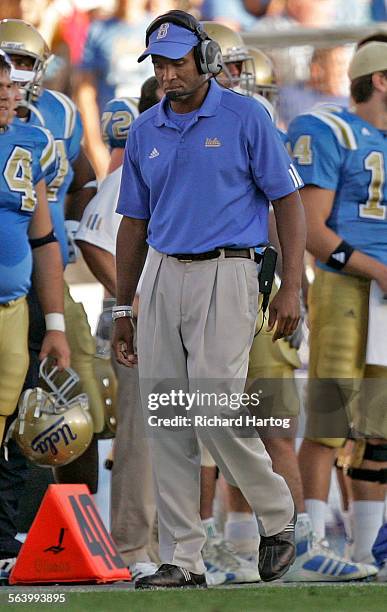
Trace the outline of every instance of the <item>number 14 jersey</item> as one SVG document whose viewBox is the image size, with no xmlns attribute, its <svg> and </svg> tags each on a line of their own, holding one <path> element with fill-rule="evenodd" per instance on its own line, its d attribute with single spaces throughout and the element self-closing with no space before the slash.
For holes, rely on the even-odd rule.
<svg viewBox="0 0 387 612">
<path fill-rule="evenodd" d="M 321 106 L 294 119 L 289 127 L 288 134 L 296 167 L 306 185 L 312 185 L 335 192 L 333 207 L 325 224 L 355 248 L 387 265 L 387 133 L 379 130 L 352 112 L 339 107 L 332 108 Z"/>
</svg>

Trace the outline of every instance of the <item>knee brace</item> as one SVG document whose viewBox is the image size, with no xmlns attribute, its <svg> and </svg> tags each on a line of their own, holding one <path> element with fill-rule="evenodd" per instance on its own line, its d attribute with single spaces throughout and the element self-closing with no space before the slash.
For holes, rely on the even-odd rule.
<svg viewBox="0 0 387 612">
<path fill-rule="evenodd" d="M 354 451 L 350 456 L 343 457 L 339 457 L 336 463 L 337 467 L 344 469 L 345 473 L 352 479 L 356 480 L 360 480 L 382 484 L 387 484 L 387 468 L 377 469 L 361 468 L 360 466 L 364 459 L 376 462 L 387 462 L 387 443 L 380 444 L 376 445 L 370 444 L 364 440 L 356 440 Z"/>
</svg>

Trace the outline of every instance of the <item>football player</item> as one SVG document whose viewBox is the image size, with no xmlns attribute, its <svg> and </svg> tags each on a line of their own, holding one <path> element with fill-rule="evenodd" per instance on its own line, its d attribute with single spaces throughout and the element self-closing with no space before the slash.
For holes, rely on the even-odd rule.
<svg viewBox="0 0 387 612">
<path fill-rule="evenodd" d="M 0 313 L 1 317 L 0 338 L 1 345 L 0 362 L 2 389 L 0 403 L 0 446 L 3 438 L 6 417 L 14 412 L 28 367 L 27 339 L 28 333 L 28 312 L 26 297 L 31 281 L 33 263 L 37 286 L 47 326 L 40 354 L 41 358 L 49 353 L 56 357 L 60 368 L 68 367 L 70 354 L 64 331 L 63 302 L 63 277 L 59 246 L 52 228 L 45 191 L 45 176 L 52 176 L 55 171 L 55 144 L 49 132 L 39 128 L 24 129 L 22 125 L 12 124 L 17 89 L 11 79 L 17 76 L 7 56 L 1 52 L 0 57 L 0 129 L 1 149 L 0 248 L 0 265 L 2 270 L 0 286 Z"/>
<path fill-rule="evenodd" d="M 358 439 L 355 443 L 355 455 L 347 470 L 352 482 L 353 539 L 352 558 L 357 561 L 372 561 L 371 548 L 384 516 L 387 473 L 385 390 L 387 372 L 385 358 L 367 360 L 367 336 L 368 320 L 376 305 L 370 299 L 370 285 L 374 294 L 387 294 L 387 210 L 386 205 L 387 139 L 387 36 L 382 40 L 367 42 L 355 52 L 349 70 L 353 108 L 332 110 L 321 108 L 300 116 L 290 124 L 289 133 L 295 163 L 306 185 L 303 192 L 308 228 L 308 249 L 317 259 L 316 278 L 310 292 L 310 358 L 307 431 L 299 455 L 307 510 L 312 520 L 314 529 L 323 539 L 325 530 L 325 515 L 331 470 L 338 448 L 342 446 L 351 424 Z M 379 338 L 371 337 L 368 344 L 380 343 Z"/>
<path fill-rule="evenodd" d="M 41 359 L 50 354 L 56 359 L 59 367 L 64 368 L 69 366 L 70 353 L 66 338 L 63 311 L 63 276 L 60 249 L 53 229 L 46 197 L 45 177 L 53 177 L 56 169 L 55 143 L 49 131 L 36 127 L 25 127 L 12 122 L 17 91 L 11 79 L 16 76 L 6 55 L 0 52 L 0 164 L 1 168 L 0 191 L 0 266 L 2 271 L 0 285 L 0 376 L 2 387 L 0 403 L 0 445 L 2 441 L 7 416 L 14 412 L 24 381 L 28 366 L 27 340 L 28 336 L 28 310 L 26 298 L 31 282 L 33 264 L 36 287 L 46 320 L 46 329 L 40 353 Z"/>
<path fill-rule="evenodd" d="M 20 120 L 29 125 L 42 125 L 51 132 L 55 140 L 58 153 L 58 170 L 52 181 L 48 184 L 47 193 L 53 225 L 60 244 L 64 266 L 75 259 L 75 244 L 73 239 L 85 206 L 96 191 L 95 175 L 81 147 L 82 131 L 80 116 L 73 102 L 62 93 L 42 88 L 42 82 L 50 52 L 43 38 L 32 26 L 21 20 L 3 20 L 0 24 L 0 47 L 9 54 L 15 66 L 20 70 L 25 70 L 33 77 L 23 86 L 24 102 L 17 107 L 17 113 Z M 73 301 L 66 286 L 65 297 L 65 310 L 72 353 L 72 365 L 80 375 L 85 391 L 89 396 L 96 431 L 100 431 L 103 418 L 101 399 L 95 389 L 91 364 L 94 353 L 94 345 L 83 308 Z M 38 336 L 40 331 L 36 329 L 32 334 Z"/>
<path fill-rule="evenodd" d="M 48 129 L 55 140 L 58 160 L 56 172 L 47 184 L 47 194 L 52 222 L 59 242 L 64 266 L 69 260 L 68 239 L 65 228 L 65 199 L 68 219 L 73 220 L 72 232 L 76 226 L 84 207 L 95 192 L 95 175 L 81 148 L 82 128 L 78 112 L 69 98 L 61 93 L 43 89 L 42 82 L 50 52 L 44 40 L 37 30 L 22 20 L 6 19 L 0 22 L 0 48 L 9 53 L 16 68 L 26 74 L 22 90 L 24 98 L 17 108 L 17 113 L 21 127 L 36 125 Z M 83 390 L 89 397 L 95 432 L 101 431 L 104 426 L 104 406 L 93 369 L 95 346 L 83 307 L 73 301 L 67 288 L 65 288 L 65 321 L 72 354 L 71 364 L 81 377 Z M 36 293 L 33 285 L 28 294 L 28 302 L 30 313 L 29 341 L 30 365 L 25 384 L 26 389 L 39 385 L 38 369 L 40 348 L 45 331 L 45 323 Z M 96 491 L 98 462 L 96 441 L 95 439 L 80 461 L 55 470 L 56 478 L 63 481 L 87 482 L 92 491 Z M 10 445 L 8 462 L 0 459 L 2 479 L 7 473 L 12 480 L 13 464 L 21 480 L 25 479 L 22 468 L 23 460 L 16 446 Z M 12 523 L 12 534 L 0 533 L 0 539 L 8 538 L 10 550 L 15 551 L 14 538 L 16 534 L 15 515 L 17 504 L 16 491 L 13 491 L 14 501 L 5 508 L 0 506 L 0 513 L 7 515 L 7 530 Z M 0 489 L 5 485 L 5 481 L 0 483 Z"/>
</svg>

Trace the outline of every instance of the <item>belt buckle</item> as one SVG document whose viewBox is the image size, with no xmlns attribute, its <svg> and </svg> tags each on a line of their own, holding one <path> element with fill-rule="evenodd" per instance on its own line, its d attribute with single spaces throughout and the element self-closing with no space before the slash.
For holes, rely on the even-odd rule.
<svg viewBox="0 0 387 612">
<path fill-rule="evenodd" d="M 178 257 L 177 260 L 183 263 L 189 263 L 193 262 L 193 259 L 183 258 Z"/>
</svg>

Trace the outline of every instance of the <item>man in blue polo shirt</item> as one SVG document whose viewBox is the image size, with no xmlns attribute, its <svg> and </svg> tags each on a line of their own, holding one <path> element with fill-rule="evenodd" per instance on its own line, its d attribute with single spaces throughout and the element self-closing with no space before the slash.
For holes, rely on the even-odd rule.
<svg viewBox="0 0 387 612">
<path fill-rule="evenodd" d="M 156 19 L 147 29 L 146 49 L 139 61 L 151 55 L 156 77 L 166 97 L 134 122 L 127 140 L 118 210 L 123 216 L 117 239 L 117 301 L 113 342 L 118 361 L 132 368 L 138 361 L 133 348 L 132 303 L 149 244 L 149 261 L 142 288 L 138 324 L 138 360 L 143 407 L 149 426 L 152 416 L 166 417 L 162 409 L 151 413 L 150 398 L 161 397 L 160 390 L 169 389 L 169 410 L 174 414 L 191 416 L 185 404 L 175 407 L 173 393 L 211 392 L 215 398 L 243 393 L 258 307 L 258 286 L 254 247 L 267 241 L 267 222 L 269 201 L 273 202 L 284 261 L 283 284 L 270 306 L 269 327 L 276 326 L 274 340 L 293 333 L 299 319 L 299 295 L 305 239 L 303 208 L 297 191 L 302 184 L 265 109 L 255 101 L 218 86 L 211 78 L 222 68 L 219 45 L 209 39 L 193 16 L 174 10 Z M 137 588 L 206 586 L 201 552 L 205 539 L 199 511 L 200 438 L 229 482 L 240 488 L 257 516 L 260 532 L 259 571 L 262 579 L 269 581 L 282 576 L 294 560 L 294 505 L 284 480 L 272 471 L 271 462 L 258 437 L 239 438 L 231 425 L 219 427 L 201 426 L 206 416 L 232 416 L 231 403 L 224 407 L 197 403 L 191 426 L 166 430 L 164 420 L 150 439 L 158 512 L 161 567 L 155 574 L 136 581 Z"/>
</svg>

